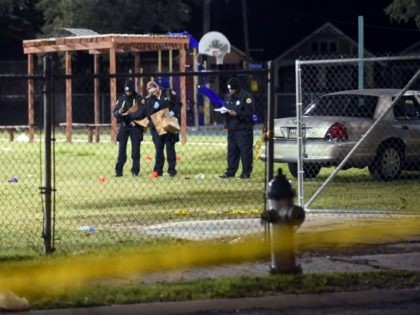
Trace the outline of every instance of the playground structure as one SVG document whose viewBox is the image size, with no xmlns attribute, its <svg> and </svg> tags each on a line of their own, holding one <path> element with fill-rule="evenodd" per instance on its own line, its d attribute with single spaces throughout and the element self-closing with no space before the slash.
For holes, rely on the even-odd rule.
<svg viewBox="0 0 420 315">
<path fill-rule="evenodd" d="M 51 38 L 23 41 L 24 52 L 27 56 L 27 72 L 29 76 L 34 75 L 35 56 L 50 53 L 64 53 L 65 67 L 65 121 L 60 121 L 59 126 L 65 128 L 65 140 L 72 143 L 73 129 L 82 128 L 86 129 L 88 133 L 88 141 L 92 142 L 95 135 L 95 141 L 99 142 L 101 128 L 111 128 L 111 140 L 115 143 L 117 124 L 111 114 L 110 120 L 100 117 L 100 56 L 109 54 L 109 64 L 110 108 L 112 109 L 117 100 L 117 57 L 117 53 L 128 53 L 134 56 L 133 70 L 129 71 L 135 79 L 137 91 L 143 91 L 143 67 L 140 63 L 140 52 L 157 52 L 157 72 L 162 74 L 162 52 L 167 51 L 169 56 L 167 69 L 169 73 L 173 71 L 174 52 L 178 51 L 179 72 L 184 73 L 186 69 L 203 72 L 205 75 L 207 64 L 198 66 L 198 48 L 199 44 L 188 32 L 170 33 L 163 35 L 157 35 L 111 34 L 101 35 L 90 30 L 80 29 L 60 29 L 61 33 L 56 34 Z M 223 101 L 218 92 L 218 87 L 209 85 L 206 76 L 194 76 L 190 78 L 182 75 L 177 78 L 177 91 L 183 104 L 192 103 L 194 126 L 208 124 L 213 120 L 212 107 L 222 107 Z M 72 52 L 86 51 L 93 56 L 93 119 L 86 123 L 73 121 L 73 105 Z M 9 134 L 9 139 L 13 139 L 13 133 L 17 130 L 28 130 L 29 141 L 33 142 L 35 131 L 35 85 L 34 80 L 28 79 L 28 122 L 26 126 L 2 126 Z M 188 120 L 187 106 L 183 106 L 181 112 L 181 141 L 185 144 L 188 122 L 192 124 L 191 119 Z M 214 56 L 213 49 L 207 49 L 199 54 Z M 173 77 L 169 76 L 169 86 L 173 87 Z M 214 45 L 214 39 L 204 47 Z M 198 94 L 207 98 L 198 100 Z M 224 51 L 223 56 L 229 51 Z M 150 62 L 145 64 L 150 66 Z M 199 41 L 203 44 L 203 40 Z"/>
<path fill-rule="evenodd" d="M 31 40 L 23 41 L 24 54 L 27 54 L 27 75 L 34 76 L 34 57 L 39 54 L 64 52 L 65 56 L 65 73 L 67 77 L 72 74 L 71 59 L 72 52 L 81 51 L 86 51 L 93 55 L 94 69 L 94 75 L 99 75 L 99 55 L 104 54 L 109 54 L 110 94 L 110 106 L 113 107 L 117 100 L 117 88 L 115 75 L 117 71 L 117 53 L 134 53 L 134 73 L 140 73 L 140 52 L 158 51 L 160 57 L 162 51 L 168 50 L 171 57 L 174 50 L 179 53 L 179 72 L 185 72 L 186 64 L 186 51 L 189 46 L 189 37 L 181 34 L 159 35 L 106 34 L 102 35 L 77 36 Z M 67 143 L 72 141 L 73 120 L 72 115 L 72 78 L 66 78 L 65 98 L 66 110 L 65 134 Z M 33 142 L 35 131 L 35 118 L 34 107 L 35 101 L 34 80 L 28 80 L 28 120 L 29 140 Z M 94 121 L 95 131 L 98 138 L 100 126 L 99 105 L 99 77 L 94 77 Z M 181 139 L 184 144 L 186 140 L 186 107 L 183 105 L 181 113 Z M 185 76 L 180 76 L 180 98 L 182 103 L 186 104 L 186 87 Z M 111 116 L 111 140 L 115 141 L 117 125 L 116 120 Z M 136 87 L 140 89 L 140 82 L 136 79 Z"/>
</svg>

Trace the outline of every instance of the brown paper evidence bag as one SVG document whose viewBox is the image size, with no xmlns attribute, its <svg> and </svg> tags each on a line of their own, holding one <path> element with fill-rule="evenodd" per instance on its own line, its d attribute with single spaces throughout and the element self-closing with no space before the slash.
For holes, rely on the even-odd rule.
<svg viewBox="0 0 420 315">
<path fill-rule="evenodd" d="M 168 107 L 158 111 L 150 116 L 151 119 L 155 127 L 158 134 L 163 135 L 167 133 L 176 133 L 180 131 L 180 126 L 176 117 L 169 117 L 169 111 Z M 149 121 L 148 118 L 145 118 L 141 120 L 134 120 L 135 123 L 145 128 L 147 127 Z"/>
</svg>

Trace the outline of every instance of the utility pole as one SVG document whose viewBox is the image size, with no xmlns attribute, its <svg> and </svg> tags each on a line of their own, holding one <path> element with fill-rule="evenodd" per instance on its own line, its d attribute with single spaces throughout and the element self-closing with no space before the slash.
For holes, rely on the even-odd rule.
<svg viewBox="0 0 420 315">
<path fill-rule="evenodd" d="M 210 31 L 210 6 L 211 0 L 204 0 L 203 3 L 203 34 L 205 34 Z"/>
<path fill-rule="evenodd" d="M 249 39 L 248 31 L 247 12 L 247 7 L 246 0 L 242 0 L 242 15 L 243 25 L 244 41 L 246 58 L 246 62 L 245 69 L 249 69 L 250 59 Z"/>
<path fill-rule="evenodd" d="M 362 16 L 358 16 L 358 57 L 360 61 L 358 63 L 358 89 L 360 90 L 364 88 L 364 60 L 363 62 L 364 54 L 364 17 Z"/>
<path fill-rule="evenodd" d="M 205 125 L 212 123 L 212 116 L 213 112 L 210 107 L 210 103 L 208 99 L 204 98 L 202 94 L 199 94 L 197 98 L 197 111 L 194 113 L 197 117 L 199 109 L 202 114 L 202 124 Z M 202 36 L 210 31 L 211 17 L 211 0 L 203 0 L 203 30 Z M 201 55 L 202 61 L 201 61 L 205 69 L 207 69 L 208 65 L 207 63 L 208 59 L 206 55 Z M 208 81 L 204 84 L 208 87 Z"/>
</svg>

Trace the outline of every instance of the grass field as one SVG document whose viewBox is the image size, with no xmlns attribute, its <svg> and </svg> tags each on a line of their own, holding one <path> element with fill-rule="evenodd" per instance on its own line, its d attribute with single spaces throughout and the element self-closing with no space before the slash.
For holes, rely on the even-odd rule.
<svg viewBox="0 0 420 315">
<path fill-rule="evenodd" d="M 248 181 L 236 179 L 221 180 L 217 177 L 224 172 L 226 167 L 226 139 L 224 135 L 190 136 L 186 145 L 177 144 L 178 166 L 178 175 L 173 178 L 166 175 L 155 180 L 149 176 L 154 164 L 154 148 L 149 135 L 146 135 L 141 148 L 141 173 L 138 178 L 130 177 L 131 160 L 129 156 L 122 179 L 113 177 L 115 162 L 118 146 L 110 143 L 106 137 L 99 143 L 86 143 L 86 135 L 82 133 L 75 135 L 73 144 L 64 143 L 61 134 L 57 135 L 57 142 L 55 146 L 55 166 L 56 210 L 55 214 L 56 244 L 57 249 L 74 250 L 129 242 L 145 241 L 145 237 L 138 230 L 147 225 L 170 221 L 257 216 L 263 205 L 264 165 L 261 161 L 256 162 L 252 179 Z M 40 237 L 42 229 L 42 202 L 39 190 L 41 183 L 41 171 L 40 144 L 1 141 L 0 171 L 2 175 L 0 186 L 2 190 L 0 210 L 1 216 L 1 247 L 15 250 L 19 248 L 33 248 L 38 250 L 42 248 L 42 241 Z M 81 231 L 80 226 L 95 225 L 96 233 L 85 233 Z M 18 178 L 17 184 L 7 182 L 13 177 Z M 198 174 L 203 174 L 204 178 L 196 178 Z M 105 179 L 102 182 L 98 180 L 101 175 Z"/>
<path fill-rule="evenodd" d="M 107 135 L 103 135 L 100 143 L 86 143 L 87 137 L 83 131 L 77 131 L 72 144 L 64 143 L 63 133 L 57 133 L 55 149 L 55 186 L 56 190 L 55 233 L 55 247 L 61 251 L 75 251 L 125 243 L 155 241 L 139 232 L 142 227 L 157 223 L 178 221 L 252 217 L 258 217 L 263 207 L 264 165 L 262 161 L 255 161 L 252 179 L 246 181 L 235 179 L 222 180 L 217 177 L 226 169 L 226 136 L 222 133 L 214 132 L 210 134 L 190 135 L 186 145 L 177 144 L 178 164 L 178 175 L 172 179 L 167 174 L 157 179 L 151 179 L 149 175 L 153 168 L 154 149 L 149 134 L 145 136 L 141 150 L 141 175 L 137 179 L 130 176 L 131 158 L 126 164 L 124 178 L 113 178 L 113 172 L 117 151 L 117 145 L 111 144 Z M 2 192 L 0 196 L 0 248 L 10 252 L 33 250 L 39 253 L 42 249 L 42 232 L 43 204 L 39 189 L 41 185 L 41 167 L 43 154 L 39 143 L 7 142 L 3 133 L 0 138 L 0 188 Z M 393 182 L 373 182 L 365 169 L 342 171 L 311 207 L 316 208 L 341 209 L 368 209 L 418 211 L 420 182 L 416 174 L 403 175 L 403 179 Z M 306 200 L 330 173 L 332 169 L 322 169 L 319 179 L 305 182 L 305 194 Z M 82 232 L 80 227 L 95 226 L 95 233 Z M 296 182 L 287 171 L 286 165 L 276 165 L 284 168 L 286 175 L 296 188 Z M 8 183 L 12 177 L 17 177 L 18 183 Z M 196 174 L 203 174 L 205 178 L 197 178 Z M 98 181 L 100 176 L 105 180 Z"/>
</svg>

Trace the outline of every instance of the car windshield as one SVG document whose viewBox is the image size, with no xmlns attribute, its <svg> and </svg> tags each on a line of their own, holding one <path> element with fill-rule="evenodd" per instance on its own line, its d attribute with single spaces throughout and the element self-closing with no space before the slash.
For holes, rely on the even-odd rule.
<svg viewBox="0 0 420 315">
<path fill-rule="evenodd" d="M 378 100 L 378 97 L 365 95 L 343 94 L 337 94 L 335 95 L 323 95 L 318 101 L 311 104 L 305 111 L 304 115 L 313 116 L 337 116 L 350 117 L 369 118 L 373 118 Z"/>
</svg>

